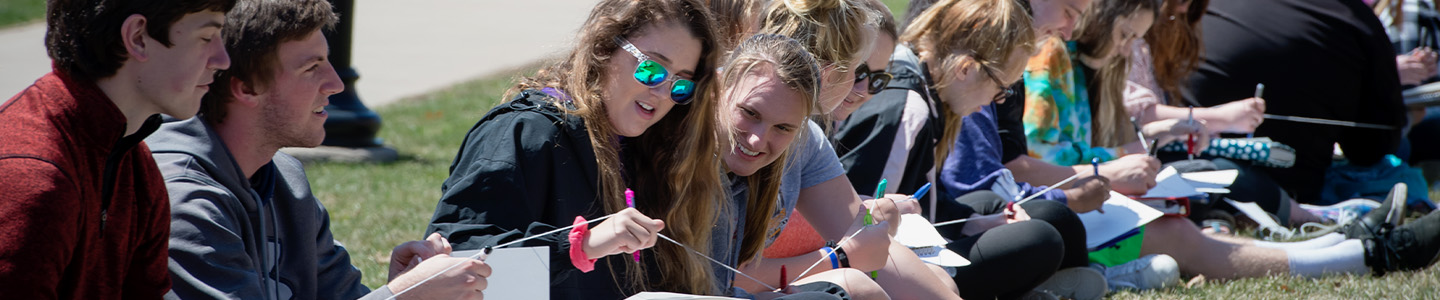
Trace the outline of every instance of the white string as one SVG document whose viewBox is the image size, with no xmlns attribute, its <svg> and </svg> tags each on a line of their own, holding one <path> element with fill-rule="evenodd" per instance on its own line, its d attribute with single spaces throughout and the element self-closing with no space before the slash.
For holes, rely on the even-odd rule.
<svg viewBox="0 0 1440 300">
<path fill-rule="evenodd" d="M 788 283 L 787 286 L 794 283 L 802 278 L 822 262 L 828 259 L 834 253 L 839 250 L 845 242 L 855 237 L 866 228 L 871 226 L 863 226 L 854 233 L 848 236 L 837 243 L 835 248 L 831 249 L 830 253 L 825 253 L 822 257 Z M 778 292 L 781 290 L 772 288 L 772 291 Z"/>
<path fill-rule="evenodd" d="M 1022 204 L 1039 197 L 1047 192 L 1064 185 L 1077 178 L 1081 176 L 1085 172 L 1078 172 L 1070 177 L 1047 187 L 1039 192 L 1032 194 L 1032 195 L 1021 200 L 1016 203 L 1017 205 Z"/>
<path fill-rule="evenodd" d="M 1045 193 L 1058 187 L 1066 184 L 1085 173 L 1078 173 L 1073 175 L 1042 190 L 1016 202 L 1016 205 L 1022 204 L 1039 197 Z M 937 227 L 967 222 L 971 219 L 969 218 L 965 218 L 961 219 L 953 220 L 933 224 L 934 227 Z"/>
<path fill-rule="evenodd" d="M 938 227 L 943 226 L 967 222 L 971 219 L 969 218 L 963 218 L 965 219 L 960 219 L 949 221 L 938 223 L 933 224 L 934 227 Z"/>
<path fill-rule="evenodd" d="M 572 229 L 576 226 L 583 224 L 587 225 L 599 221 L 607 219 L 615 215 L 611 214 L 582 223 L 574 224 L 539 234 L 530 236 L 506 243 L 491 247 L 487 247 L 468 257 L 468 259 L 479 259 L 483 261 L 483 257 L 487 255 L 490 249 L 501 248 L 529 240 Z M 431 275 L 411 286 L 385 299 L 387 300 L 393 300 L 405 293 L 421 285 L 458 266 L 466 261 L 462 260 L 455 263 Z"/>
<path fill-rule="evenodd" d="M 692 253 L 707 259 L 708 260 L 737 274 L 742 276 L 773 290 L 778 290 L 778 289 L 744 273 L 736 269 L 714 259 L 668 237 L 663 234 L 659 234 L 657 233 L 660 238 L 680 246 Z"/>
<path fill-rule="evenodd" d="M 1395 130 L 1396 128 L 1391 126 L 1345 121 L 1330 120 L 1326 119 L 1304 117 L 1263 114 L 1264 119 L 1280 120 L 1327 125 L 1362 128 L 1366 128 L 1386 130 Z"/>
</svg>

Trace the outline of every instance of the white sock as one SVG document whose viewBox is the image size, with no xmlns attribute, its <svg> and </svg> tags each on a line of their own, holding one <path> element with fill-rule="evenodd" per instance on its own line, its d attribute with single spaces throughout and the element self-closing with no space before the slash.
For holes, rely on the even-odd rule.
<svg viewBox="0 0 1440 300">
<path fill-rule="evenodd" d="M 1330 247 L 1319 249 L 1285 249 L 1288 259 L 1291 276 L 1318 277 L 1326 275 L 1343 274 L 1366 274 L 1371 271 L 1365 264 L 1365 250 L 1361 241 L 1352 239 L 1343 241 Z"/>
<path fill-rule="evenodd" d="M 1341 242 L 1346 240 L 1345 235 L 1338 233 L 1331 233 L 1308 240 L 1296 242 L 1280 242 L 1254 241 L 1253 244 L 1258 247 L 1288 250 L 1321 249 L 1333 246 Z"/>
</svg>

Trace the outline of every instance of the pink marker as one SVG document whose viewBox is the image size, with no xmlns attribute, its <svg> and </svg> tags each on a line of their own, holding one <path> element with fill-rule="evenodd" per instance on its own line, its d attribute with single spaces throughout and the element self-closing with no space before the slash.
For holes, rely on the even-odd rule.
<svg viewBox="0 0 1440 300">
<path fill-rule="evenodd" d="M 631 189 L 627 188 L 624 193 L 627 207 L 631 208 L 635 208 L 634 201 L 634 193 Z M 632 253 L 634 259 L 638 264 L 640 261 L 640 252 L 641 251 L 637 250 Z"/>
</svg>

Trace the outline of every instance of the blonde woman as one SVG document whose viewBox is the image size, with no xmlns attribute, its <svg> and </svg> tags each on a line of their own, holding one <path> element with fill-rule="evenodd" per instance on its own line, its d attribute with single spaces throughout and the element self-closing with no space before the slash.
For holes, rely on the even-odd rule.
<svg viewBox="0 0 1440 300">
<path fill-rule="evenodd" d="M 779 211 L 779 191 L 785 164 L 795 142 L 807 134 L 804 126 L 812 112 L 818 109 L 820 70 L 814 59 L 799 42 L 781 35 L 759 34 L 746 39 L 733 52 L 720 77 L 722 86 L 720 119 L 732 144 L 722 155 L 730 181 L 731 199 L 720 209 L 712 235 L 712 255 L 727 265 L 747 264 L 759 260 L 759 250 L 772 241 L 774 217 Z M 823 292 L 786 296 L 786 299 L 820 297 L 826 293 L 863 299 L 884 298 L 885 292 L 854 268 L 818 272 L 785 287 L 790 292 Z M 717 270 L 716 275 L 725 287 L 737 277 L 728 271 Z M 735 296 L 746 296 L 750 293 L 736 287 Z M 762 299 L 778 295 L 768 293 L 759 293 Z M 790 284 L 777 277 L 775 283 Z M 793 273 L 798 277 L 803 267 Z"/>
<path fill-rule="evenodd" d="M 442 196 L 427 232 L 440 232 L 458 249 L 481 249 L 531 236 L 522 246 L 549 246 L 551 251 L 551 299 L 617 299 L 640 291 L 657 290 L 699 294 L 718 293 L 710 263 L 676 245 L 657 241 L 659 232 L 700 251 L 707 251 L 716 207 L 726 197 L 719 164 L 714 158 L 717 145 L 715 110 L 718 106 L 708 91 L 718 50 L 709 11 L 696 0 L 605 0 L 596 5 L 577 37 L 577 47 L 565 58 L 516 86 L 514 99 L 493 109 L 469 131 L 442 188 Z M 578 223 L 570 233 L 539 236 L 535 234 Z M 634 190 L 634 208 L 627 208 L 626 189 Z M 582 221 L 609 215 L 613 217 L 587 226 Z M 642 252 L 639 260 L 620 253 Z"/>
</svg>

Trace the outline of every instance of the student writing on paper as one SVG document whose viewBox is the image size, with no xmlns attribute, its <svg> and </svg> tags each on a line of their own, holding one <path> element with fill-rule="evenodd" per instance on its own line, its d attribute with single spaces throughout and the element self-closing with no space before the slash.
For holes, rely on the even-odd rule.
<svg viewBox="0 0 1440 300">
<path fill-rule="evenodd" d="M 709 249 L 710 232 L 718 203 L 726 197 L 719 164 L 714 160 L 718 143 L 715 117 L 718 104 L 712 93 L 716 57 L 724 51 L 715 44 L 714 25 L 705 6 L 694 0 L 610 0 L 598 2 L 576 37 L 574 50 L 516 85 L 510 93 L 511 100 L 492 109 L 466 135 L 446 181 L 427 232 L 440 232 L 458 249 L 481 249 L 604 216 L 612 216 L 596 224 L 577 226 L 572 232 L 538 236 L 519 245 L 550 247 L 551 298 L 556 299 L 616 299 L 642 291 L 656 290 L 696 294 L 717 294 L 710 262 L 672 243 L 658 242 L 660 233 L 697 249 Z M 627 208 L 623 193 L 628 187 L 635 192 L 634 208 Z M 627 253 L 642 251 L 640 263 Z"/>
<path fill-rule="evenodd" d="M 1114 266 L 1149 254 L 1168 254 L 1178 262 L 1180 272 L 1186 274 L 1202 274 L 1209 278 L 1236 278 L 1262 276 L 1266 274 L 1285 273 L 1300 276 L 1322 276 L 1326 274 L 1380 272 L 1391 270 L 1422 267 L 1430 262 L 1419 263 L 1415 262 L 1434 257 L 1436 247 L 1427 243 L 1397 251 L 1392 247 L 1366 248 L 1363 244 L 1390 245 L 1412 240 L 1403 236 L 1356 233 L 1348 236 L 1336 234 L 1301 243 L 1269 243 L 1236 238 L 1211 236 L 1200 234 L 1195 225 L 1187 220 L 1173 217 L 1162 217 L 1145 225 L 1130 243 L 1122 242 L 1121 248 L 1110 248 L 1091 254 L 1091 258 L 1101 266 Z M 1095 24 L 1103 24 L 1116 19 L 1113 14 L 1103 12 L 1106 6 L 1125 7 L 1125 0 L 1100 0 L 1082 20 L 1081 31 L 1085 31 Z M 1426 239 L 1435 234 L 1433 220 L 1408 225 L 1408 230 L 1420 237 L 1417 241 Z M 1389 255 L 1409 258 L 1392 260 L 1404 263 L 1386 263 L 1383 258 Z M 1083 42 L 1088 34 L 1081 34 L 1081 45 L 1090 44 Z M 1115 32 L 1104 28 L 1103 32 Z"/>
<path fill-rule="evenodd" d="M 1158 17 L 1143 38 L 1133 41 L 1129 48 L 1128 69 L 1123 100 L 1127 114 L 1136 118 L 1140 124 L 1169 119 L 1184 119 L 1190 116 L 1189 102 L 1183 99 L 1181 91 L 1185 86 L 1185 80 L 1200 66 L 1203 43 L 1200 24 L 1210 0 L 1163 0 L 1160 5 Z M 1262 123 L 1266 100 L 1246 94 L 1245 98 L 1214 106 L 1193 108 L 1194 118 L 1211 132 L 1250 133 Z"/>
<path fill-rule="evenodd" d="M 730 183 L 729 200 L 721 204 L 711 236 L 711 256 L 726 265 L 741 266 L 758 262 L 761 249 L 772 242 L 778 231 L 774 229 L 783 221 L 780 191 L 789 158 L 798 155 L 794 146 L 798 140 L 808 138 L 805 123 L 818 105 L 822 82 L 822 69 L 799 41 L 777 34 L 757 34 L 741 42 L 731 54 L 720 75 L 722 89 L 720 93 L 722 130 L 729 135 L 723 140 L 733 142 L 720 154 Z M 854 269 L 836 270 L 820 269 L 790 285 L 787 278 L 767 276 L 766 271 L 755 268 L 740 268 L 748 275 L 767 282 L 774 282 L 791 292 L 807 292 L 783 297 L 789 299 L 829 296 L 833 294 L 860 299 L 886 298 L 885 292 L 862 273 Z M 762 298 L 776 296 L 766 291 L 740 288 L 759 284 L 717 267 L 715 274 L 719 286 L 732 291 L 731 296 L 752 297 L 752 292 Z M 849 247 L 864 242 L 886 241 L 885 230 L 873 230 L 846 243 Z M 817 260 L 811 259 L 788 267 L 796 277 Z"/>
<path fill-rule="evenodd" d="M 787 266 L 791 270 L 803 270 L 826 256 L 827 239 L 817 232 L 805 216 L 823 218 L 822 222 L 831 222 L 830 231 L 853 233 L 851 229 L 835 225 L 853 226 L 864 218 L 852 218 L 854 212 L 825 212 L 830 208 L 845 208 L 855 204 L 869 205 L 880 220 L 890 220 L 891 199 L 861 202 L 847 182 L 842 187 L 822 187 L 824 183 L 839 184 L 845 177 L 833 150 L 827 146 L 823 131 L 817 126 L 806 126 L 792 156 L 786 160 L 783 177 L 779 182 L 782 199 L 790 199 L 783 208 L 786 213 L 779 221 L 784 230 L 776 233 L 801 231 L 808 234 L 802 239 L 771 238 L 775 241 L 767 243 L 763 253 L 764 260 L 750 267 L 758 269 L 759 276 L 773 276 L 780 266 Z M 906 247 L 884 238 L 890 231 L 888 226 L 869 229 L 877 232 L 864 232 L 853 241 L 842 242 L 836 237 L 827 241 L 840 244 L 835 264 L 823 263 L 815 269 L 846 268 L 840 258 L 853 263 L 848 267 L 875 272 L 875 281 L 893 298 L 951 299 L 957 297 L 954 286 L 941 269 L 928 266 Z M 850 63 L 858 63 L 853 80 L 823 83 L 822 90 L 842 90 L 843 94 L 820 99 L 821 107 L 810 114 L 811 119 L 819 120 L 840 115 L 857 93 L 865 93 L 879 71 L 865 71 L 871 61 L 883 66 L 894 44 L 894 21 L 884 4 L 875 0 L 846 1 L 873 12 L 878 23 L 866 25 L 872 30 L 878 28 L 878 34 L 865 49 L 869 56 L 858 56 Z M 883 224 L 898 226 L 898 222 L 890 221 Z M 882 49 L 874 48 L 882 43 L 887 45 Z M 834 206 L 815 205 L 829 203 Z M 824 108 L 832 108 L 826 114 Z M 812 185 L 806 189 L 800 185 Z M 803 205 L 805 209 L 795 210 Z"/>
<path fill-rule="evenodd" d="M 392 253 L 387 284 L 373 292 L 361 282 L 361 275 L 345 248 L 331 236 L 328 212 L 311 193 L 304 170 L 297 159 L 276 151 L 282 147 L 315 147 L 323 141 L 327 98 L 345 88 L 327 58 L 328 47 L 322 31 L 333 27 L 339 19 L 328 2 L 317 0 L 285 1 L 240 0 L 227 16 L 221 41 L 231 56 L 231 69 L 216 77 L 201 104 L 200 115 L 187 120 L 168 119 L 148 140 L 165 181 L 171 202 L 169 248 L 172 297 L 184 299 L 278 299 L 335 297 L 341 299 L 382 299 L 406 289 L 452 265 L 459 265 L 410 292 L 406 296 L 479 299 L 491 269 L 479 260 L 449 257 L 450 247 L 439 235 L 398 245 Z"/>
<path fill-rule="evenodd" d="M 1036 33 L 1025 8 L 1008 1 L 940 1 L 920 14 L 901 37 L 901 46 L 895 49 L 889 70 L 895 77 L 887 88 L 845 120 L 836 137 L 851 178 L 857 186 L 870 186 L 883 170 L 904 169 L 899 178 L 887 178 L 913 189 L 929 181 L 936 160 L 944 161 L 948 147 L 963 131 L 960 126 L 963 117 L 1005 96 L 1009 85 L 1019 79 L 1025 56 L 1032 52 Z M 1083 237 L 1078 220 L 1062 203 L 1036 201 L 1016 209 L 1021 217 L 1012 220 L 996 219 L 1000 224 L 1011 223 L 989 233 L 953 234 L 961 224 L 938 228 L 955 241 L 950 248 L 972 260 L 972 265 L 957 268 L 952 279 L 966 298 L 1018 297 L 1025 294 L 1055 273 L 1063 256 L 1080 257 L 1067 267 L 1085 267 Z M 1057 227 L 1046 221 L 1068 224 L 1077 243 L 1067 251 Z M 936 221 L 946 221 L 965 217 L 952 212 L 952 198 L 936 197 L 947 200 L 937 206 L 942 211 Z M 929 199 L 921 199 L 919 207 L 927 212 Z M 1026 217 L 1045 217 L 1050 220 L 1025 221 Z"/>
<path fill-rule="evenodd" d="M 843 178 L 843 172 L 816 121 L 797 123 L 795 130 L 804 132 L 782 171 L 778 188 L 780 209 L 776 211 L 775 230 L 785 228 L 793 211 L 812 216 L 811 221 L 827 241 L 838 243 L 844 238 L 858 233 L 854 240 L 840 246 L 857 270 L 872 271 L 885 267 L 891 245 L 888 238 L 898 224 L 885 221 L 896 219 L 898 215 L 890 202 L 872 205 L 874 220 L 883 226 L 865 226 L 867 211 L 855 192 L 847 188 L 849 184 L 835 180 Z M 852 89 L 856 69 L 868 54 L 876 36 L 875 23 L 880 12 L 870 9 L 855 0 L 824 0 L 820 1 L 772 1 L 761 14 L 759 32 L 763 34 L 779 34 L 795 39 L 815 56 L 821 74 L 817 108 L 811 111 L 811 117 L 822 117 L 835 108 Z M 776 282 L 783 266 L 789 265 L 795 277 L 823 257 L 812 251 L 814 257 L 797 259 L 793 264 L 774 259 L 762 259 L 743 264 L 740 269 L 767 282 Z M 736 286 L 751 291 L 761 290 L 754 282 L 737 281 Z"/>
</svg>

